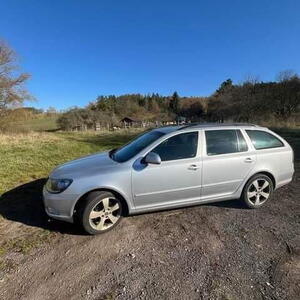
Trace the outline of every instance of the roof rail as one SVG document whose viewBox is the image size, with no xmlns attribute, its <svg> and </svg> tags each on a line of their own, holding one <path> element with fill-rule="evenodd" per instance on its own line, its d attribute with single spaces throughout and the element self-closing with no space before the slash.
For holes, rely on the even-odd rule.
<svg viewBox="0 0 300 300">
<path fill-rule="evenodd" d="M 191 123 L 183 126 L 178 129 L 179 130 L 186 129 L 184 128 L 199 127 L 210 127 L 233 126 L 249 126 L 258 127 L 258 125 L 250 123 L 221 123 L 211 122 L 209 123 Z"/>
</svg>

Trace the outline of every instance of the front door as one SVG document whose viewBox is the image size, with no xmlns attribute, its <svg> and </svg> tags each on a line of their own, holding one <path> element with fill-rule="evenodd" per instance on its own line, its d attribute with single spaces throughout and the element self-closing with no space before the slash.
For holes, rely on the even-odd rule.
<svg viewBox="0 0 300 300">
<path fill-rule="evenodd" d="M 201 184 L 201 174 L 202 162 L 198 153 L 198 131 L 193 132 L 181 133 L 166 139 L 151 151 L 157 153 L 161 158 L 162 162 L 158 165 L 151 164 L 145 165 L 140 160 L 136 162 L 132 172 L 132 179 L 133 195 L 136 208 L 149 208 L 158 206 L 165 207 L 175 205 L 181 202 L 192 201 L 200 198 Z"/>
</svg>

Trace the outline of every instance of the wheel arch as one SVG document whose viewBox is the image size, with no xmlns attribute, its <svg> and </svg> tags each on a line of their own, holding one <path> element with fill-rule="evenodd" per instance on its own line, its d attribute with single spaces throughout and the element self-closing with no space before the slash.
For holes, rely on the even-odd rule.
<svg viewBox="0 0 300 300">
<path fill-rule="evenodd" d="M 271 179 L 273 186 L 274 191 L 276 187 L 276 181 L 275 177 L 271 172 L 266 170 L 261 170 L 263 171 L 258 171 L 251 175 L 245 183 L 243 188 L 244 188 L 251 178 L 259 174 L 262 174 L 267 176 Z"/>
<path fill-rule="evenodd" d="M 96 188 L 88 191 L 79 197 L 74 206 L 72 210 L 73 219 L 77 217 L 77 213 L 80 207 L 82 207 L 85 203 L 88 195 L 93 192 L 98 191 L 102 191 L 109 192 L 113 194 L 120 199 L 120 200 L 124 206 L 124 212 L 123 210 L 124 215 L 128 215 L 130 211 L 130 207 L 128 203 L 128 201 L 123 194 L 113 188 L 107 187 Z"/>
<path fill-rule="evenodd" d="M 271 172 L 265 171 L 261 171 L 263 172 L 259 172 L 255 174 L 262 174 L 267 176 L 272 180 L 273 186 L 274 191 L 276 187 L 276 180 L 274 176 Z"/>
</svg>

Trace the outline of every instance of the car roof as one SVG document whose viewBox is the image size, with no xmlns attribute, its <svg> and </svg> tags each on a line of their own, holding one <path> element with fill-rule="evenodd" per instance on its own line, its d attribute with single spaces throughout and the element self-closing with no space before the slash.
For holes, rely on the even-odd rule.
<svg viewBox="0 0 300 300">
<path fill-rule="evenodd" d="M 183 131 L 193 129 L 209 129 L 214 128 L 216 129 L 229 127 L 228 128 L 236 127 L 237 128 L 255 128 L 266 129 L 263 127 L 261 127 L 257 125 L 249 123 L 189 123 L 191 124 L 176 126 L 167 126 L 154 129 L 156 130 L 165 133 L 165 134 L 170 133 L 174 131 Z"/>
<path fill-rule="evenodd" d="M 175 131 L 179 130 L 184 126 L 166 126 L 164 127 L 160 127 L 153 129 L 160 132 L 161 132 L 165 134 Z"/>
</svg>

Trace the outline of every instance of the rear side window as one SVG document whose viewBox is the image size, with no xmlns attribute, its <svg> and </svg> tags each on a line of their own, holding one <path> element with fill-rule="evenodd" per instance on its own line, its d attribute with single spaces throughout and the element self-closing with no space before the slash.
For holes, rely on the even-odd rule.
<svg viewBox="0 0 300 300">
<path fill-rule="evenodd" d="M 264 149 L 272 148 L 283 147 L 284 145 L 278 138 L 273 135 L 269 133 L 264 131 L 254 130 L 246 130 L 247 133 L 251 140 L 253 145 L 257 150 Z"/>
<path fill-rule="evenodd" d="M 160 156 L 162 161 L 166 161 L 182 159 L 190 158 L 195 157 L 197 153 L 198 141 L 198 132 L 190 132 L 176 135 L 169 138 L 164 141 L 151 151 L 156 153 Z"/>
<path fill-rule="evenodd" d="M 208 130 L 210 131 L 205 131 L 206 141 L 207 153 L 209 156 L 216 155 L 234 153 L 239 152 L 243 152 L 248 150 L 247 144 L 240 130 Z"/>
</svg>

